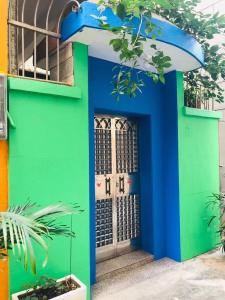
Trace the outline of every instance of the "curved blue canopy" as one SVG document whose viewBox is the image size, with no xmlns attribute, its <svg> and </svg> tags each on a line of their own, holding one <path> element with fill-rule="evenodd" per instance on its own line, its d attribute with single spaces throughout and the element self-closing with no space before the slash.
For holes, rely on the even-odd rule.
<svg viewBox="0 0 225 300">
<path fill-rule="evenodd" d="M 164 51 L 164 54 L 170 56 L 172 60 L 172 67 L 167 70 L 168 72 L 172 70 L 187 71 L 193 70 L 202 67 L 204 64 L 204 54 L 201 46 L 194 37 L 188 34 L 171 23 L 164 19 L 155 17 L 153 21 L 157 28 L 160 28 L 160 34 L 158 34 L 156 40 L 152 40 L 152 34 L 146 36 L 144 30 L 144 23 L 141 29 L 141 34 L 147 37 L 146 46 L 146 52 L 150 55 L 152 53 L 149 46 L 154 43 L 160 50 Z M 61 31 L 63 41 L 78 41 L 90 45 L 89 50 L 89 55 L 111 61 L 119 62 L 118 56 L 109 45 L 109 41 L 113 38 L 113 34 L 101 28 L 99 21 L 92 16 L 99 16 L 98 5 L 90 2 L 83 2 L 81 5 L 81 10 L 78 12 L 71 12 L 64 20 L 62 24 Z M 119 26 L 123 25 L 121 19 L 115 15 L 109 7 L 102 14 L 107 17 L 107 23 L 112 26 Z M 139 21 L 137 18 L 132 24 L 134 31 L 138 29 Z"/>
</svg>

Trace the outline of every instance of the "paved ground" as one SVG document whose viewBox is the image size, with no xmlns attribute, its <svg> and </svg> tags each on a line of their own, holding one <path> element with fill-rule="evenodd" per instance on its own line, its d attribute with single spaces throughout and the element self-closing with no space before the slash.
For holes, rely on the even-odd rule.
<svg viewBox="0 0 225 300">
<path fill-rule="evenodd" d="M 197 300 L 225 300 L 225 256 L 219 252 L 211 252 L 183 263 L 177 263 L 168 259 L 164 259 L 117 275 L 109 279 L 104 280 L 95 285 L 93 289 L 93 300 Z"/>
</svg>

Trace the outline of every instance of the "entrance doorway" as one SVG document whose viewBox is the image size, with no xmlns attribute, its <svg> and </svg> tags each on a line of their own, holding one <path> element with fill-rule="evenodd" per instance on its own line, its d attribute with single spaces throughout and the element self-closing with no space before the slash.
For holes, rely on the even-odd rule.
<svg viewBox="0 0 225 300">
<path fill-rule="evenodd" d="M 95 188 L 96 210 L 96 261 L 99 262 L 127 253 L 140 247 L 140 201 L 138 147 L 138 124 L 136 120 L 123 117 L 103 116 L 97 115 L 95 118 Z"/>
</svg>

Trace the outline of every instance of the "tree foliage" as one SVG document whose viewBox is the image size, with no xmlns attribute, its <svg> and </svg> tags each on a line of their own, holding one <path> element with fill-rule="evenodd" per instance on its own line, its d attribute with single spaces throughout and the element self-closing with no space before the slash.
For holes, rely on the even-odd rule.
<svg viewBox="0 0 225 300">
<path fill-rule="evenodd" d="M 219 12 L 212 14 L 207 14 L 196 9 L 197 6 L 202 0 L 177 0 L 173 2 L 173 8 L 167 9 L 161 7 L 156 10 L 158 14 L 170 21 L 188 33 L 194 36 L 201 45 L 203 49 L 205 57 L 205 65 L 202 69 L 189 72 L 185 74 L 185 100 L 190 104 L 203 100 L 213 100 L 219 102 L 223 102 L 223 93 L 224 91 L 218 82 L 225 79 L 225 52 L 224 48 L 225 44 L 220 45 L 215 43 L 214 38 L 219 34 L 225 34 L 225 15 L 220 15 Z"/>
<path fill-rule="evenodd" d="M 101 0 L 99 8 L 101 15 L 99 19 L 103 28 L 114 33 L 115 37 L 109 42 L 114 51 L 118 53 L 120 60 L 120 65 L 115 66 L 113 70 L 113 84 L 114 88 L 112 94 L 118 97 L 125 94 L 131 97 L 135 97 L 137 93 L 141 91 L 145 84 L 143 78 L 143 74 L 148 77 L 149 77 L 155 82 L 161 81 L 163 84 L 165 81 L 164 77 L 165 69 L 171 67 L 171 58 L 167 56 L 153 43 L 150 47 L 151 55 L 147 55 L 144 46 L 148 35 L 151 35 L 153 40 L 160 34 L 160 30 L 152 21 L 152 14 L 157 8 L 160 2 L 166 9 L 172 7 L 168 0 L 162 0 L 158 1 L 152 0 L 119 0 L 121 1 L 113 0 Z M 109 6 L 122 21 L 122 25 L 118 27 L 112 27 L 108 24 L 104 14 L 104 9 Z M 139 72 L 134 72 L 135 69 L 139 69 Z"/>
<path fill-rule="evenodd" d="M 202 46 L 205 53 L 205 65 L 202 69 L 189 72 L 185 74 L 185 96 L 186 102 L 193 103 L 197 100 L 215 100 L 219 102 L 223 102 L 223 90 L 217 82 L 221 79 L 225 79 L 225 61 L 223 45 L 218 45 L 213 43 L 214 36 L 225 32 L 225 16 L 218 13 L 212 14 L 206 14 L 196 9 L 201 0 L 100 0 L 99 5 L 100 16 L 99 19 L 103 28 L 114 33 L 115 37 L 109 42 L 114 51 L 118 52 L 120 59 L 120 64 L 113 69 L 113 90 L 112 94 L 118 97 L 125 94 L 131 97 L 135 97 L 143 89 L 145 82 L 142 75 L 152 78 L 154 82 L 160 81 L 164 83 L 164 74 L 166 69 L 170 67 L 171 63 L 171 59 L 167 56 L 153 43 L 151 46 L 151 55 L 147 56 L 145 52 L 144 43 L 149 34 L 153 40 L 160 36 L 161 29 L 156 27 L 152 20 L 152 14 L 155 13 L 170 21 L 183 30 L 195 37 Z M 119 27 L 110 27 L 104 15 L 104 9 L 109 6 L 122 21 L 123 25 Z M 134 69 L 140 69 L 141 66 L 142 71 L 134 72 Z M 125 67 L 129 64 L 129 68 Z"/>
</svg>

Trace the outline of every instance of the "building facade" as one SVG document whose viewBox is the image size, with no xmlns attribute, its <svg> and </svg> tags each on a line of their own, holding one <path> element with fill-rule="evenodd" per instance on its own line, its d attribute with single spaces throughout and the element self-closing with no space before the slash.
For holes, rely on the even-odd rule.
<svg viewBox="0 0 225 300">
<path fill-rule="evenodd" d="M 30 25 L 31 6 L 19 7 L 19 16 L 8 18 L 8 4 L 6 0 L 0 2 L 1 19 L 0 58 L 0 71 L 7 77 L 8 128 L 8 139 L 0 141 L 0 206 L 2 210 L 13 204 L 24 203 L 28 199 L 43 206 L 60 201 L 67 203 L 77 203 L 83 212 L 68 220 L 77 235 L 73 241 L 59 237 L 49 244 L 49 262 L 45 269 L 39 268 L 38 273 L 58 278 L 72 272 L 87 285 L 91 297 L 90 288 L 96 279 L 96 263 L 101 260 L 111 258 L 140 248 L 153 255 L 156 260 L 165 257 L 180 261 L 184 261 L 216 247 L 218 241 L 217 224 L 207 227 L 212 212 L 207 207 L 208 196 L 219 192 L 219 163 L 218 122 L 221 116 L 219 112 L 201 110 L 184 106 L 183 72 L 201 67 L 204 62 L 202 50 L 196 40 L 168 22 L 156 18 L 155 23 L 163 28 L 163 33 L 156 42 L 172 59 L 172 67 L 167 71 L 165 84 L 155 84 L 148 78 L 143 77 L 147 87 L 134 100 L 123 96 L 118 103 L 111 94 L 112 69 L 119 60 L 108 44 L 111 36 L 99 27 L 99 22 L 91 16 L 98 13 L 96 4 L 83 2 L 80 9 L 70 9 L 70 3 L 64 7 L 55 7 L 49 14 L 49 26 L 44 33 L 45 44 L 40 36 L 41 18 L 53 2 L 45 2 L 34 20 L 34 24 Z M 17 260 L 11 256 L 10 263 L 2 262 L 4 270 L 0 275 L 0 299 L 7 300 L 7 295 L 21 290 L 25 284 L 35 279 L 29 272 L 25 272 Z M 15 25 L 20 28 L 17 43 L 21 36 L 22 48 L 14 47 L 13 57 L 8 55 L 8 31 L 13 35 Z M 108 9 L 106 13 L 111 25 L 121 25 L 120 20 Z M 27 23 L 31 26 L 35 34 L 29 34 Z M 58 15 L 58 31 L 53 21 Z M 20 12 L 24 7 L 24 16 L 20 18 Z M 145 43 L 151 43 L 150 35 Z M 38 256 L 39 263 L 42 258 L 41 252 Z M 45 55 L 40 51 L 47 48 Z M 36 41 L 31 48 L 31 41 Z"/>
</svg>

